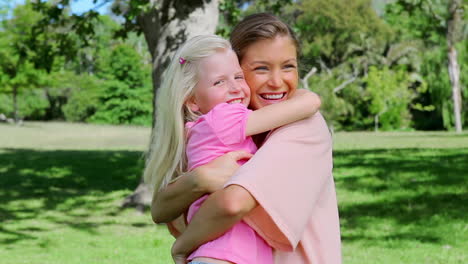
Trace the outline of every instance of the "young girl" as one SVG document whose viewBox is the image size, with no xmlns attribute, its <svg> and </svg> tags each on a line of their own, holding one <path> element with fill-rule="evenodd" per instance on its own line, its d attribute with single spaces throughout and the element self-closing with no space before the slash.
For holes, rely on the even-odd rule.
<svg viewBox="0 0 468 264">
<path fill-rule="evenodd" d="M 257 149 L 250 136 L 268 131 L 286 124 L 300 120 L 312 115 L 319 109 L 320 101 L 315 94 L 304 90 L 297 91 L 289 100 L 267 106 L 255 111 L 247 109 L 250 99 L 250 90 L 246 83 L 237 58 L 228 41 L 214 35 L 196 36 L 186 42 L 176 53 L 158 93 L 155 132 L 144 174 L 145 180 L 155 185 L 155 192 L 169 184 L 175 176 L 191 170 L 231 151 L 244 150 L 253 154 Z M 246 264 L 273 264 L 272 250 L 260 236 L 246 224 L 241 221 L 222 236 L 201 246 L 190 255 L 188 259 L 192 263 L 225 264 L 229 263 Z M 187 221 L 190 221 L 207 196 L 207 194 L 191 205 L 187 213 Z M 278 95 L 264 95 L 272 98 Z"/>
</svg>

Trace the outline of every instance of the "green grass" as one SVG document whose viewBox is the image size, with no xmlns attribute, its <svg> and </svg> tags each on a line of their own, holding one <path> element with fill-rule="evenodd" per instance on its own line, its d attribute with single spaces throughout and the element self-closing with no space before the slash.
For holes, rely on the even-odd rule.
<svg viewBox="0 0 468 264">
<path fill-rule="evenodd" d="M 131 209 L 119 209 L 119 203 L 137 186 L 142 166 L 141 155 L 148 141 L 149 129 L 140 127 L 123 127 L 37 122 L 20 127 L 0 124 L 0 259 L 2 264 L 33 263 L 41 264 L 64 263 L 171 263 L 169 252 L 172 240 L 165 227 L 152 224 L 149 213 L 141 214 Z M 344 263 L 468 263 L 468 232 L 467 184 L 468 168 L 468 134 L 407 132 L 403 133 L 338 133 L 334 135 L 335 176 L 340 210 Z"/>
</svg>

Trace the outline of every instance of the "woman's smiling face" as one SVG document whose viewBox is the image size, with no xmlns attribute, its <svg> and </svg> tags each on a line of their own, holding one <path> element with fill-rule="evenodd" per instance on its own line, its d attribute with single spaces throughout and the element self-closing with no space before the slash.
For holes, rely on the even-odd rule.
<svg viewBox="0 0 468 264">
<path fill-rule="evenodd" d="M 290 37 L 279 35 L 272 39 L 266 39 L 257 41 L 246 48 L 241 62 L 241 66 L 244 72 L 245 79 L 251 90 L 251 98 L 250 107 L 253 109 L 258 109 L 264 106 L 280 102 L 285 100 L 296 90 L 298 83 L 298 69 L 296 47 Z"/>
</svg>

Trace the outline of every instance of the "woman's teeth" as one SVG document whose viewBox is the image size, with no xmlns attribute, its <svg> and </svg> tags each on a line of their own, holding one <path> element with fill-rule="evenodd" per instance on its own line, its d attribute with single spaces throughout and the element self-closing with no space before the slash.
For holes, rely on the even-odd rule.
<svg viewBox="0 0 468 264">
<path fill-rule="evenodd" d="M 235 99 L 237 100 L 228 101 L 228 104 L 240 103 L 243 101 L 240 99 Z"/>
<path fill-rule="evenodd" d="M 278 94 L 262 94 L 261 97 L 268 100 L 275 100 L 282 99 L 284 97 L 285 93 L 282 93 Z"/>
</svg>

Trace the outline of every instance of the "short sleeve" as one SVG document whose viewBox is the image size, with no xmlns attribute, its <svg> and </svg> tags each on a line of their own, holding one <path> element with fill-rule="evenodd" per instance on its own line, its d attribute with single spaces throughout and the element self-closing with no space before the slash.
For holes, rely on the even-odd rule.
<svg viewBox="0 0 468 264">
<path fill-rule="evenodd" d="M 240 168 L 226 185 L 239 185 L 246 189 L 256 199 L 260 206 L 255 209 L 244 220 L 264 238 L 274 248 L 286 251 L 291 251 L 296 247 L 303 236 L 307 225 L 326 185 L 332 183 L 332 150 L 331 138 L 324 120 L 318 112 L 312 117 L 287 125 L 275 130 L 269 137 L 264 144 L 250 160 Z"/>
<path fill-rule="evenodd" d="M 232 145 L 237 144 L 243 142 L 246 138 L 246 126 L 249 114 L 250 114 L 251 110 L 247 109 L 247 107 L 240 103 L 232 104 L 222 103 L 213 108 L 210 112 L 206 114 L 205 119 L 213 130 L 216 135 L 221 142 L 226 145 Z"/>
</svg>

